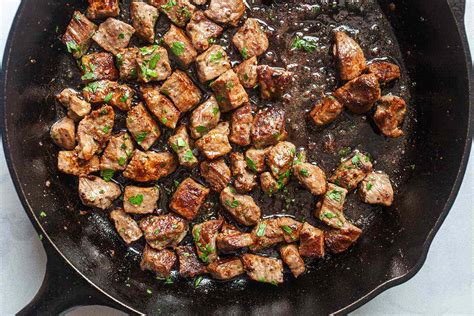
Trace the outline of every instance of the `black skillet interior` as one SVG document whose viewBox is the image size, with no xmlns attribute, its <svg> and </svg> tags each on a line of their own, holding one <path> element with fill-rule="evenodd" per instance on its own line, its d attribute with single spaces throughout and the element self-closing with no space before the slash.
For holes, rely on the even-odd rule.
<svg viewBox="0 0 474 316">
<path fill-rule="evenodd" d="M 461 33 L 446 1 L 436 0 L 378 1 L 391 24 L 400 46 L 405 67 L 414 84 L 411 88 L 411 104 L 416 105 L 415 122 L 405 154 L 407 166 L 417 166 L 407 170 L 409 175 L 398 190 L 398 203 L 388 211 L 378 212 L 364 232 L 364 237 L 352 251 L 332 258 L 317 266 L 310 274 L 277 287 L 259 284 L 240 282 L 213 285 L 195 289 L 183 280 L 167 286 L 153 279 L 151 275 L 138 271 L 139 256 L 123 246 L 104 215 L 91 213 L 83 217 L 77 213 L 81 208 L 74 185 L 64 186 L 68 182 L 55 168 L 55 150 L 48 141 L 48 130 L 55 118 L 53 91 L 57 92 L 69 78 L 70 73 L 57 74 L 59 65 L 66 53 L 57 39 L 60 31 L 64 29 L 74 8 L 84 9 L 83 1 L 42 1 L 24 0 L 16 20 L 5 58 L 4 141 L 7 159 L 14 181 L 23 203 L 29 214 L 64 257 L 86 278 L 113 298 L 138 311 L 153 313 L 259 313 L 286 314 L 293 312 L 305 314 L 334 312 L 353 309 L 383 289 L 407 279 L 420 268 L 431 240 L 453 201 L 463 175 L 470 143 L 469 71 L 470 67 L 465 38 Z M 41 211 L 46 211 L 47 217 L 38 217 Z M 86 303 L 77 296 L 74 303 Z M 397 10 L 390 10 L 392 1 Z M 464 6 L 456 2 L 458 9 Z M 49 180 L 51 187 L 45 185 Z"/>
</svg>

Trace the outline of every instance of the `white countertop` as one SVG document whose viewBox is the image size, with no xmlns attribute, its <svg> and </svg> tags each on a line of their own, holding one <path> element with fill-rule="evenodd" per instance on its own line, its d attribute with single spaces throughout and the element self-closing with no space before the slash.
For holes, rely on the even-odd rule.
<svg viewBox="0 0 474 316">
<path fill-rule="evenodd" d="M 473 152 L 471 150 L 471 157 L 461 189 L 452 209 L 432 243 L 426 262 L 420 271 L 409 281 L 386 291 L 353 313 L 354 315 L 411 314 L 436 315 L 445 314 L 470 315 L 474 314 L 474 300 L 473 283 L 474 279 L 473 250 L 474 170 Z M 40 286 L 45 272 L 46 257 L 40 241 L 21 205 L 14 188 L 5 161 L 2 145 L 0 143 L 0 315 L 12 315 L 18 311 L 33 298 Z M 0 62 L 3 55 L 4 48 L 10 26 L 20 0 L 0 0 Z M 79 307 L 66 314 L 75 316 L 94 315 L 123 315 L 123 313 L 102 306 Z M 474 46 L 474 0 L 467 0 L 466 27 L 472 50 Z"/>
</svg>

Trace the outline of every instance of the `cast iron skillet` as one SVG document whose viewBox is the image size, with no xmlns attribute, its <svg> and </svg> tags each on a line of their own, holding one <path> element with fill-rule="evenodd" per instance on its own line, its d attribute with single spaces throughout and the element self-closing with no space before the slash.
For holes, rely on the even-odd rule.
<svg viewBox="0 0 474 316">
<path fill-rule="evenodd" d="M 118 245 L 120 240 L 111 237 L 111 226 L 104 217 L 94 215 L 81 217 L 77 214 L 80 205 L 65 207 L 64 201 L 77 198 L 67 194 L 75 190 L 61 187 L 56 179 L 62 177 L 55 168 L 52 152 L 44 149 L 48 129 L 54 118 L 45 104 L 54 102 L 49 92 L 59 83 L 50 81 L 61 52 L 53 45 L 56 25 L 65 26 L 69 18 L 64 13 L 65 1 L 23 0 L 16 16 L 5 51 L 2 78 L 2 130 L 6 159 L 17 191 L 29 217 L 43 240 L 48 256 L 46 276 L 42 287 L 32 302 L 21 311 L 21 315 L 56 314 L 74 306 L 97 304 L 108 305 L 130 313 L 217 314 L 308 314 L 347 313 L 371 299 L 387 288 L 408 280 L 421 268 L 432 240 L 451 207 L 462 180 L 467 162 L 471 140 L 472 115 L 470 78 L 471 66 L 463 24 L 464 1 L 430 0 L 381 0 L 380 4 L 391 23 L 400 45 L 407 71 L 416 85 L 412 90 L 412 103 L 417 105 L 416 138 L 413 159 L 417 166 L 398 196 L 398 207 L 391 211 L 381 213 L 364 234 L 364 240 L 352 251 L 333 258 L 321 267 L 318 272 L 278 287 L 250 283 L 243 292 L 228 285 L 217 286 L 202 290 L 194 290 L 179 283 L 171 286 L 155 285 L 154 280 L 145 280 L 137 267 L 139 256 L 131 254 Z M 397 11 L 388 13 L 390 2 L 396 3 Z M 49 210 L 46 218 L 38 216 L 43 209 Z M 151 285 L 154 291 L 151 296 L 145 291 Z M 49 189 L 44 185 L 47 180 L 52 181 Z"/>
</svg>

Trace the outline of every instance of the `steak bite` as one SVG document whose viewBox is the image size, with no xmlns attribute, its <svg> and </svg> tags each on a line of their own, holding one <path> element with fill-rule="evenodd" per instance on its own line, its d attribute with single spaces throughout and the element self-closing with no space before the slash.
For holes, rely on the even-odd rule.
<svg viewBox="0 0 474 316">
<path fill-rule="evenodd" d="M 300 233 L 300 242 L 298 250 L 300 255 L 304 257 L 308 257 L 323 258 L 325 254 L 324 243 L 324 232 L 321 230 L 305 222 L 302 227 Z"/>
<path fill-rule="evenodd" d="M 230 156 L 232 173 L 235 178 L 234 186 L 239 193 L 246 193 L 252 191 L 255 186 L 257 185 L 256 180 L 256 174 L 246 169 L 247 163 L 243 154 L 238 152 L 233 152 Z"/>
<path fill-rule="evenodd" d="M 76 143 L 75 136 L 75 127 L 74 122 L 71 118 L 67 117 L 63 117 L 52 125 L 50 130 L 50 134 L 52 139 L 55 144 L 65 149 L 71 150 L 75 148 Z"/>
<path fill-rule="evenodd" d="M 79 182 L 78 189 L 80 198 L 82 203 L 87 206 L 94 207 L 104 210 L 108 208 L 113 202 L 116 199 L 121 195 L 121 191 L 119 186 L 112 182 L 108 182 L 99 177 L 90 175 L 88 176 L 79 176 Z"/>
<path fill-rule="evenodd" d="M 155 86 L 141 86 L 140 89 L 147 106 L 150 111 L 158 120 L 161 123 L 165 126 L 172 129 L 176 128 L 176 126 L 180 116 L 180 113 L 169 99 L 160 93 L 159 87 Z"/>
<path fill-rule="evenodd" d="M 163 84 L 160 90 L 161 93 L 170 98 L 173 102 L 176 108 L 182 113 L 188 112 L 190 110 L 199 103 L 202 95 L 200 90 L 193 82 L 186 73 L 180 70 L 175 70 L 172 74 Z"/>
<path fill-rule="evenodd" d="M 125 170 L 127 164 L 134 150 L 134 146 L 129 134 L 125 132 L 122 132 L 118 134 L 111 137 L 106 147 L 100 160 L 100 166 L 101 170 Z"/>
<path fill-rule="evenodd" d="M 97 80 L 117 80 L 119 76 L 118 70 L 115 67 L 113 55 L 109 53 L 103 52 L 99 52 L 82 56 L 81 61 L 82 74 L 81 78 L 83 82 L 89 82 Z"/>
<path fill-rule="evenodd" d="M 203 153 L 206 158 L 212 160 L 224 156 L 232 150 L 228 139 L 229 131 L 229 125 L 226 121 L 218 124 L 215 128 L 210 131 L 205 135 L 195 142 L 195 146 Z"/>
<path fill-rule="evenodd" d="M 237 228 L 229 224 L 224 223 L 221 231 L 218 235 L 216 240 L 216 244 L 219 251 L 225 253 L 237 250 L 243 248 L 251 246 L 253 244 L 253 240 L 252 235 L 248 233 L 244 233 L 240 232 Z"/>
<path fill-rule="evenodd" d="M 339 73 L 340 78 L 345 81 L 354 79 L 358 77 L 365 70 L 366 66 L 366 62 L 364 54 L 360 46 L 350 37 L 345 33 L 345 32 L 339 31 L 335 33 L 335 43 L 333 49 L 333 54 L 336 59 L 336 62 Z"/>
<path fill-rule="evenodd" d="M 93 111 L 79 122 L 77 130 L 77 145 L 75 149 L 78 153 L 78 157 L 82 159 L 88 160 L 101 151 L 110 137 L 114 124 L 114 120 L 115 116 L 113 108 L 107 105 L 106 105 L 94 111 Z"/>
<path fill-rule="evenodd" d="M 234 70 L 236 73 L 242 85 L 246 88 L 253 88 L 256 86 L 257 82 L 257 59 L 255 56 L 245 60 L 234 68 Z"/>
<path fill-rule="evenodd" d="M 329 181 L 335 183 L 339 186 L 343 187 L 350 191 L 356 188 L 359 182 L 361 182 L 372 170 L 372 164 L 368 156 L 365 155 L 356 150 L 356 151 L 341 163 L 332 176 Z"/>
<path fill-rule="evenodd" d="M 191 40 L 194 47 L 198 52 L 202 52 L 208 49 L 211 42 L 221 35 L 223 31 L 223 28 L 206 18 L 202 11 L 196 11 L 192 16 L 189 22 L 186 27 L 186 30 Z"/>
<path fill-rule="evenodd" d="M 224 188 L 228 186 L 231 180 L 231 172 L 224 159 L 223 158 L 211 161 L 203 161 L 200 165 L 200 171 L 201 175 L 209 185 L 212 190 L 216 192 L 221 192 Z"/>
<path fill-rule="evenodd" d="M 388 175 L 382 172 L 374 171 L 369 173 L 359 185 L 359 194 L 361 198 L 364 203 L 373 204 L 379 204 L 389 206 L 393 203 L 393 198 L 394 192 Z"/>
<path fill-rule="evenodd" d="M 368 72 L 374 74 L 377 78 L 381 84 L 384 84 L 400 78 L 400 69 L 398 65 L 385 61 L 380 60 L 376 61 L 370 63 L 367 68 Z"/>
<path fill-rule="evenodd" d="M 172 71 L 169 60 L 167 50 L 157 45 L 154 45 L 141 48 L 136 61 L 138 68 L 138 78 L 140 82 L 160 81 L 165 80 L 170 75 Z"/>
<path fill-rule="evenodd" d="M 325 97 L 319 102 L 314 106 L 310 113 L 310 115 L 314 122 L 318 126 L 323 126 L 328 124 L 334 121 L 342 112 L 344 107 L 333 95 Z"/>
<path fill-rule="evenodd" d="M 153 6 L 149 5 L 144 2 L 135 1 L 130 4 L 130 11 L 133 24 L 138 36 L 144 40 L 150 43 L 154 43 L 155 33 L 154 28 L 159 15 L 158 9 Z"/>
<path fill-rule="evenodd" d="M 141 220 L 139 224 L 144 234 L 145 239 L 150 246 L 158 250 L 164 249 L 168 247 L 176 247 L 183 239 L 186 235 L 188 230 L 188 225 L 185 220 L 173 215 L 167 214 L 168 215 L 152 216 L 148 216 Z"/>
<path fill-rule="evenodd" d="M 148 245 L 146 245 L 143 252 L 142 262 L 141 260 L 140 266 L 142 270 L 149 270 L 155 272 L 157 276 L 161 278 L 165 278 L 169 276 L 172 268 L 176 262 L 176 256 L 173 251 L 166 249 L 158 251 L 154 249 Z"/>
<path fill-rule="evenodd" d="M 272 195 L 279 190 L 279 185 L 277 181 L 275 179 L 270 172 L 265 172 L 261 174 L 260 175 L 260 180 L 261 188 L 266 194 L 270 196 Z"/>
<path fill-rule="evenodd" d="M 261 172 L 265 171 L 266 167 L 266 163 L 265 165 L 266 159 L 268 154 L 272 148 L 273 147 L 269 147 L 262 149 L 257 149 L 252 147 L 247 150 L 245 154 L 247 165 L 249 169 L 255 172 L 261 173 Z"/>
<path fill-rule="evenodd" d="M 180 27 L 184 27 L 189 20 L 196 9 L 197 8 L 187 0 L 149 0 L 150 4 L 160 9 L 164 13 L 165 13 L 170 20 L 175 24 Z"/>
<path fill-rule="evenodd" d="M 121 85 L 116 82 L 106 80 L 103 80 L 90 83 L 83 89 L 83 94 L 86 100 L 87 101 L 95 104 L 98 103 L 106 103 L 116 107 L 123 111 L 127 111 L 131 108 L 132 99 L 134 95 L 134 90 L 125 84 Z"/>
<path fill-rule="evenodd" d="M 281 260 L 273 258 L 266 257 L 250 254 L 244 254 L 241 258 L 245 270 L 250 278 L 255 281 L 269 283 L 274 284 L 283 283 L 283 265 Z"/>
<path fill-rule="evenodd" d="M 79 121 L 88 114 L 90 113 L 91 109 L 91 104 L 79 97 L 80 93 L 70 88 L 66 88 L 60 93 L 56 96 L 59 101 L 68 109 L 67 115 L 75 121 Z"/>
<path fill-rule="evenodd" d="M 401 98 L 396 96 L 390 95 L 386 95 L 381 98 L 378 105 L 373 117 L 375 122 L 377 126 L 380 130 L 385 136 L 394 138 L 399 137 L 404 135 L 403 130 L 401 129 L 404 119 L 407 110 L 405 101 Z"/>
<path fill-rule="evenodd" d="M 257 223 L 261 216 L 261 210 L 256 204 L 251 196 L 245 195 L 237 194 L 234 188 L 230 187 L 226 187 L 220 194 L 220 201 L 222 205 L 233 217 L 237 222 L 246 226 L 252 226 Z"/>
<path fill-rule="evenodd" d="M 193 247 L 189 246 L 179 246 L 175 248 L 179 261 L 179 275 L 183 277 L 191 278 L 197 275 L 203 274 L 207 272 L 206 266 L 198 259 Z"/>
<path fill-rule="evenodd" d="M 287 244 L 289 245 L 284 245 L 280 246 L 279 250 L 281 257 L 286 264 L 289 268 L 295 278 L 296 278 L 300 275 L 305 272 L 305 267 L 304 262 L 299 253 L 296 245 L 292 244 Z"/>
<path fill-rule="evenodd" d="M 294 242 L 298 240 L 300 236 L 300 231 L 302 227 L 301 223 L 288 216 L 272 218 L 262 220 L 255 226 L 251 233 L 254 243 L 250 248 L 253 251 L 258 251 L 267 248 L 284 241 L 288 243 Z"/>
<path fill-rule="evenodd" d="M 226 71 L 232 68 L 231 66 L 229 58 L 223 47 L 219 45 L 212 45 L 210 48 L 201 54 L 196 58 L 196 67 L 197 75 L 201 83 L 205 83 L 218 77 Z"/>
<path fill-rule="evenodd" d="M 133 34 L 135 33 L 135 29 L 133 27 L 126 23 L 114 18 L 109 18 L 99 26 L 98 30 L 93 36 L 94 41 L 105 50 L 115 55 L 119 52 L 119 49 L 127 47 Z"/>
<path fill-rule="evenodd" d="M 240 146 L 246 146 L 250 145 L 251 141 L 251 131 L 253 120 L 252 108 L 249 103 L 237 109 L 232 113 L 231 120 L 231 130 L 230 141 Z"/>
<path fill-rule="evenodd" d="M 89 18 L 94 19 L 101 19 L 109 17 L 115 17 L 119 15 L 120 11 L 119 4 L 119 0 L 88 0 L 89 5 L 87 9 L 86 14 Z"/>
<path fill-rule="evenodd" d="M 285 69 L 272 67 L 265 65 L 258 65 L 257 68 L 257 73 L 258 83 L 260 87 L 260 94 L 262 99 L 279 99 L 286 91 L 293 78 L 293 74 Z"/>
<path fill-rule="evenodd" d="M 285 117 L 285 111 L 282 109 L 271 107 L 262 110 L 257 113 L 254 119 L 251 131 L 251 136 L 253 144 L 257 148 L 263 148 L 269 146 L 274 145 L 281 141 L 285 140 L 287 137 Z"/>
<path fill-rule="evenodd" d="M 362 232 L 359 228 L 349 223 L 347 223 L 343 228 L 330 230 L 325 232 L 325 236 L 324 238 L 326 246 L 331 252 L 337 254 L 345 251 L 358 240 Z"/>
<path fill-rule="evenodd" d="M 219 280 L 228 280 L 233 278 L 244 273 L 245 272 L 241 260 L 237 257 L 232 258 L 221 259 L 217 261 L 210 263 L 207 268 L 212 277 Z"/>
<path fill-rule="evenodd" d="M 179 185 L 173 195 L 170 205 L 171 210 L 183 217 L 190 220 L 194 219 L 198 213 L 200 208 L 201 207 L 210 191 L 209 189 L 203 186 L 195 181 L 191 178 L 185 178 Z"/>
<path fill-rule="evenodd" d="M 176 170 L 177 163 L 173 155 L 167 152 L 162 152 L 160 153 L 152 151 L 143 152 L 139 150 L 135 150 L 131 160 L 123 173 L 123 176 L 133 181 L 142 182 L 155 181 L 172 173 Z"/>
<path fill-rule="evenodd" d="M 116 209 L 110 212 L 110 217 L 113 221 L 116 229 L 119 234 L 124 241 L 128 244 L 140 239 L 143 235 L 143 234 L 136 221 L 132 217 L 127 214 L 121 209 Z"/>
<path fill-rule="evenodd" d="M 293 173 L 301 184 L 305 186 L 313 195 L 320 195 L 325 193 L 327 188 L 326 181 L 326 176 L 323 170 L 317 166 L 309 163 L 302 162 L 294 165 L 293 169 Z"/>
<path fill-rule="evenodd" d="M 257 19 L 252 18 L 248 18 L 244 23 L 240 29 L 236 32 L 232 39 L 233 43 L 244 59 L 250 58 L 255 56 L 257 57 L 261 55 L 268 49 L 269 43 L 267 36 L 260 25 Z"/>
<path fill-rule="evenodd" d="M 136 80 L 138 76 L 137 71 L 137 59 L 140 53 L 140 49 L 136 47 L 125 48 L 119 49 L 116 56 L 117 62 L 117 66 L 119 70 L 120 75 L 120 79 L 127 81 Z"/>
<path fill-rule="evenodd" d="M 192 44 L 190 39 L 188 38 L 183 30 L 171 24 L 170 28 L 163 38 L 163 41 L 173 56 L 182 66 L 186 68 L 196 59 L 197 53 Z M 175 1 L 171 0 L 169 1 Z"/>
<path fill-rule="evenodd" d="M 97 26 L 83 15 L 80 11 L 74 11 L 73 16 L 68 25 L 65 33 L 62 37 L 62 42 L 67 46 L 67 51 L 73 55 L 75 59 L 79 58 L 87 52 L 91 44 L 92 37 L 97 30 Z"/>
<path fill-rule="evenodd" d="M 366 74 L 356 78 L 348 82 L 343 86 L 336 90 L 334 94 L 338 101 L 352 112 L 358 114 L 362 114 L 368 112 L 374 104 L 381 96 L 381 92 L 377 78 L 374 74 Z"/>
<path fill-rule="evenodd" d="M 193 239 L 196 246 L 197 253 L 199 258 L 205 263 L 209 263 L 215 261 L 217 258 L 216 243 L 216 239 L 221 226 L 223 222 L 222 218 L 217 220 L 212 220 L 206 221 L 202 223 L 194 225 L 192 232 Z"/>
<path fill-rule="evenodd" d="M 196 139 L 201 137 L 211 130 L 217 126 L 220 119 L 220 110 L 215 97 L 211 95 L 211 97 L 196 108 L 192 113 L 190 119 L 190 126 L 191 134 L 192 138 Z"/>
<path fill-rule="evenodd" d="M 214 92 L 218 103 L 222 112 L 227 112 L 237 108 L 244 104 L 248 102 L 248 96 L 245 90 L 241 84 L 237 76 L 231 68 L 225 72 L 221 75 L 209 85 Z"/>
<path fill-rule="evenodd" d="M 123 199 L 123 207 L 126 213 L 137 214 L 146 214 L 153 213 L 157 206 L 157 202 L 159 198 L 159 189 L 156 187 L 144 187 L 132 186 L 130 185 L 125 187 Z"/>
<path fill-rule="evenodd" d="M 176 133 L 168 139 L 168 143 L 176 154 L 177 154 L 180 165 L 182 165 L 188 168 L 192 168 L 198 164 L 198 160 L 194 155 L 190 146 L 190 140 L 185 126 L 181 125 L 176 131 Z"/>
<path fill-rule="evenodd" d="M 99 170 L 99 158 L 95 155 L 89 160 L 83 160 L 79 158 L 76 151 L 59 151 L 58 156 L 58 161 L 57 165 L 60 172 L 77 176 L 90 174 Z"/>
<path fill-rule="evenodd" d="M 139 104 L 135 106 L 128 112 L 126 120 L 126 126 L 129 131 L 132 135 L 136 141 L 144 150 L 148 150 L 155 142 L 160 136 L 161 132 L 157 124 L 146 110 L 143 103 L 139 103 Z"/>
<path fill-rule="evenodd" d="M 280 188 L 288 183 L 292 172 L 292 168 L 294 159 L 295 159 L 296 149 L 295 145 L 289 142 L 285 141 L 277 144 L 270 149 L 267 156 L 267 163 L 274 178 L 277 179 Z"/>
<path fill-rule="evenodd" d="M 245 5 L 243 0 L 235 0 L 231 1 L 223 0 L 211 0 L 207 10 L 204 13 L 206 16 L 217 23 L 228 24 L 235 27 L 238 23 L 245 11 Z"/>
<path fill-rule="evenodd" d="M 343 227 L 346 222 L 346 220 L 343 214 L 343 207 L 345 200 L 346 195 L 348 192 L 347 190 L 329 182 L 326 194 L 316 203 L 315 217 L 319 218 L 325 224 L 336 229 Z"/>
</svg>

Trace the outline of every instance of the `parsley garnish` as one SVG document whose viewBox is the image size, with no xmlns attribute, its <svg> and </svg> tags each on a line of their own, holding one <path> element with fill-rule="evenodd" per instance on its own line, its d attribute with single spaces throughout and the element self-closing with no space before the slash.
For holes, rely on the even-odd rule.
<svg viewBox="0 0 474 316">
<path fill-rule="evenodd" d="M 66 42 L 67 51 L 70 53 L 80 52 L 80 48 L 78 44 L 73 40 Z"/>
<path fill-rule="evenodd" d="M 160 54 L 156 54 L 150 59 L 149 63 L 149 67 L 153 69 L 155 69 L 157 65 L 157 64 L 160 60 L 161 57 Z"/>
<path fill-rule="evenodd" d="M 108 133 L 110 131 L 111 127 L 107 125 L 105 126 L 104 126 L 102 130 L 104 133 Z"/>
<path fill-rule="evenodd" d="M 288 234 L 292 234 L 293 233 L 293 229 L 290 227 L 286 225 L 284 225 L 281 227 L 284 232 Z"/>
<path fill-rule="evenodd" d="M 194 129 L 199 133 L 203 133 L 207 132 L 207 128 L 204 126 L 198 126 Z"/>
<path fill-rule="evenodd" d="M 299 173 L 304 176 L 306 177 L 309 176 L 309 173 L 307 169 L 301 169 Z"/>
<path fill-rule="evenodd" d="M 241 54 L 244 59 L 247 59 L 249 57 L 248 54 L 248 50 L 245 46 L 241 51 Z"/>
<path fill-rule="evenodd" d="M 302 49 L 306 51 L 307 52 L 313 52 L 316 48 L 316 42 L 313 40 L 296 37 L 293 41 L 292 45 L 292 49 Z"/>
<path fill-rule="evenodd" d="M 120 33 L 118 36 L 119 39 L 124 39 L 125 38 L 125 34 L 124 33 Z"/>
<path fill-rule="evenodd" d="M 168 121 L 169 120 L 165 117 L 164 116 L 161 120 L 163 124 L 166 124 Z"/>
<path fill-rule="evenodd" d="M 131 204 L 133 205 L 140 206 L 142 204 L 144 196 L 141 194 L 137 194 L 139 195 L 133 196 L 128 199 Z"/>
<path fill-rule="evenodd" d="M 332 190 L 328 193 L 328 197 L 333 200 L 339 202 L 341 201 L 342 197 L 342 191 L 335 190 Z"/>
<path fill-rule="evenodd" d="M 257 172 L 257 168 L 255 163 L 250 157 L 246 157 L 246 161 L 247 165 L 252 171 Z"/>
<path fill-rule="evenodd" d="M 201 276 L 197 277 L 194 281 L 194 287 L 197 288 L 200 284 L 203 279 L 203 278 L 204 277 Z"/>
<path fill-rule="evenodd" d="M 48 215 L 43 211 L 41 211 L 39 215 L 41 216 L 39 217 L 45 217 Z"/>
<path fill-rule="evenodd" d="M 166 11 L 171 9 L 173 7 L 177 5 L 176 1 L 174 0 L 169 0 L 165 5 L 161 5 L 161 8 Z"/>
<path fill-rule="evenodd" d="M 186 142 L 181 138 L 179 138 L 178 137 L 177 142 L 178 147 L 184 147 L 186 146 Z"/>
<path fill-rule="evenodd" d="M 231 203 L 228 199 L 227 201 L 226 199 L 225 204 L 230 207 L 232 208 L 236 208 L 239 204 L 239 202 L 238 201 L 234 199 Z"/>
<path fill-rule="evenodd" d="M 113 93 L 111 92 L 109 93 L 108 93 L 104 99 L 104 103 L 106 103 L 110 102 L 113 96 Z"/>
<path fill-rule="evenodd" d="M 149 132 L 143 131 L 145 132 L 142 132 L 135 136 L 137 143 L 140 144 L 144 141 L 148 133 Z"/>
<path fill-rule="evenodd" d="M 126 102 L 128 100 L 129 96 L 129 92 L 127 90 L 124 95 L 120 98 L 120 102 Z"/>
<path fill-rule="evenodd" d="M 126 158 L 124 157 L 120 157 L 118 160 L 119 167 L 120 166 L 124 166 L 126 162 Z"/>
<path fill-rule="evenodd" d="M 195 157 L 194 156 L 191 150 L 188 150 L 184 153 L 183 158 L 186 160 L 184 161 L 189 161 L 187 162 L 194 160 Z"/>
<path fill-rule="evenodd" d="M 110 169 L 103 169 L 105 170 L 101 170 L 100 173 L 101 177 L 107 182 L 109 182 L 112 178 L 114 175 L 114 170 Z"/>
<path fill-rule="evenodd" d="M 371 190 L 373 186 L 372 183 L 368 182 L 367 181 L 366 188 L 367 190 Z"/>
<path fill-rule="evenodd" d="M 219 108 L 218 107 L 214 107 L 213 110 L 213 115 L 217 115 L 219 112 Z"/>
<path fill-rule="evenodd" d="M 217 53 L 211 53 L 210 55 L 210 59 L 208 59 L 212 62 L 216 62 L 223 58 L 223 54 L 222 51 L 218 51 Z"/>
<path fill-rule="evenodd" d="M 260 237 L 264 236 L 265 232 L 265 229 L 267 225 L 264 223 L 260 223 L 257 230 L 256 234 L 259 238 Z"/>
<path fill-rule="evenodd" d="M 179 42 L 174 42 L 171 47 L 171 50 L 173 54 L 177 56 L 181 56 L 184 53 L 185 45 L 183 42 L 177 41 Z"/>
</svg>

